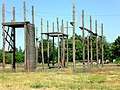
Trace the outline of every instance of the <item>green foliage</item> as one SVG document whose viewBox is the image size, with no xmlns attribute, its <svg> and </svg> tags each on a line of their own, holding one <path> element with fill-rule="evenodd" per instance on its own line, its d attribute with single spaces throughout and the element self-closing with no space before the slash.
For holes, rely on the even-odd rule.
<svg viewBox="0 0 120 90">
<path fill-rule="evenodd" d="M 44 38 L 43 42 L 44 56 L 44 62 L 47 63 L 47 40 L 45 39 Z M 38 62 L 41 63 L 42 62 L 42 58 L 41 47 L 41 41 L 39 41 L 38 55 Z M 53 44 L 51 40 L 49 40 L 49 60 L 52 60 L 53 51 L 52 50 L 52 44 Z M 56 47 L 54 45 L 55 49 L 55 53 L 54 51 L 55 57 L 55 58 L 58 56 L 56 55 L 57 53 Z M 55 60 L 56 60 L 57 59 L 55 59 Z"/>
<path fill-rule="evenodd" d="M 12 60 L 11 57 L 12 56 L 10 52 L 9 54 L 7 51 L 5 58 L 6 65 L 7 64 L 11 64 L 12 61 L 10 60 Z"/>
<path fill-rule="evenodd" d="M 111 61 L 114 59 L 119 58 L 120 54 L 120 36 L 114 41 L 116 42 L 111 43 L 107 42 L 106 38 L 104 36 L 104 58 L 105 60 L 108 59 Z M 76 51 L 75 56 L 76 54 L 76 60 L 82 60 L 82 37 L 79 35 L 75 34 L 75 45 Z M 18 51 L 17 47 L 16 50 L 16 56 L 15 56 L 17 64 L 18 63 L 23 63 L 24 61 L 24 53 L 21 48 L 20 46 Z M 72 37 L 69 37 L 68 40 L 68 57 L 70 62 L 74 61 L 73 60 L 73 52 L 72 47 L 73 43 L 72 41 Z M 93 37 L 92 39 L 93 59 L 96 60 L 96 37 Z M 46 64 L 47 62 L 47 41 L 45 38 L 43 41 L 44 54 L 44 58 Z M 99 59 L 101 59 L 102 55 L 101 51 L 102 52 L 101 46 L 102 47 L 101 37 L 99 37 L 98 40 L 98 50 L 99 48 L 98 53 Z M 51 61 L 53 56 L 53 52 L 52 47 L 53 43 L 51 39 L 49 42 L 49 60 Z M 38 56 L 38 60 L 40 64 L 42 62 L 41 53 L 41 41 L 39 41 Z M 88 41 L 86 36 L 85 38 L 85 58 L 86 60 L 88 56 L 87 47 L 88 43 L 86 42 Z M 11 62 L 11 53 L 6 53 L 6 63 L 10 64 Z M 54 55 L 55 53 L 55 61 L 57 61 L 58 55 L 57 57 L 58 52 L 58 48 L 55 44 L 54 46 L 55 50 Z M 2 50 L 0 50 L 0 62 L 2 62 Z"/>
<path fill-rule="evenodd" d="M 76 58 L 75 56 L 76 60 L 81 60 L 82 58 L 82 37 L 79 35 L 75 34 L 75 42 L 76 54 L 75 52 Z M 68 40 L 68 51 L 69 55 L 68 53 L 69 57 L 69 61 L 71 61 L 72 63 L 73 59 L 73 52 L 72 47 L 73 45 L 72 38 L 71 36 Z"/>
<path fill-rule="evenodd" d="M 16 58 L 16 63 L 23 63 L 24 61 L 24 53 L 20 48 L 18 52 L 18 50 L 16 47 L 16 53 L 15 60 Z M 12 53 L 6 52 L 5 55 L 5 63 L 7 64 L 11 64 L 12 60 Z M 2 64 L 2 50 L 0 50 L 0 61 Z"/>
<path fill-rule="evenodd" d="M 76 58 L 75 56 L 76 60 L 82 60 L 82 37 L 79 35 L 75 34 L 75 44 L 76 52 L 75 51 Z M 113 47 L 112 43 L 107 42 L 106 38 L 104 36 L 104 58 L 105 60 L 110 59 L 108 60 L 112 61 L 114 54 L 113 56 L 113 52 L 112 49 L 113 51 L 112 45 Z M 71 63 L 73 60 L 73 46 L 72 46 L 73 44 L 72 37 L 69 37 L 68 40 L 68 58 Z M 92 37 L 92 46 L 93 56 L 93 60 L 96 60 L 96 37 Z M 98 55 L 100 60 L 102 57 L 102 52 L 101 54 L 102 50 L 102 41 L 100 36 L 98 39 Z M 47 63 L 47 40 L 44 39 L 43 41 L 44 55 L 45 63 Z M 87 47 L 88 43 L 88 39 L 86 36 L 85 38 L 85 59 L 87 59 L 88 55 Z M 41 63 L 42 60 L 41 55 L 41 40 L 39 43 L 39 60 L 37 60 Z M 50 60 L 52 60 L 52 53 L 53 55 L 52 46 L 52 42 L 50 39 L 50 49 L 49 47 L 50 53 Z M 56 62 L 58 57 L 57 56 L 58 52 L 57 54 L 58 51 L 57 48 L 58 50 L 57 46 L 53 46 L 55 47 L 55 58 Z M 90 38 L 89 37 L 89 42 L 90 42 Z M 90 48 L 90 43 L 89 45 Z"/>
<path fill-rule="evenodd" d="M 82 58 L 82 37 L 81 36 L 76 34 L 75 37 L 76 38 L 75 42 L 76 54 L 75 52 L 76 56 L 76 60 L 81 60 Z"/>
<path fill-rule="evenodd" d="M 120 64 L 120 56 L 118 57 L 117 57 L 115 62 L 116 64 Z"/>
<path fill-rule="evenodd" d="M 110 59 L 108 60 L 112 61 L 112 51 L 111 46 L 112 44 L 107 42 L 106 40 L 104 43 L 104 56 L 105 60 Z"/>
<path fill-rule="evenodd" d="M 73 58 L 72 49 L 72 38 L 71 38 L 69 39 L 68 40 L 68 56 L 70 62 L 71 60 L 71 63 Z"/>
<path fill-rule="evenodd" d="M 76 38 L 75 42 L 76 48 L 76 54 L 75 52 L 76 56 L 76 60 L 82 60 L 82 37 L 79 35 L 75 34 L 75 38 Z M 112 56 L 111 43 L 107 42 L 105 36 L 104 39 L 104 58 L 105 60 L 108 59 L 112 61 Z M 93 56 L 93 60 L 96 60 L 96 37 L 92 37 L 92 48 Z M 100 60 L 102 56 L 102 55 L 101 51 L 102 53 L 102 46 L 101 37 L 99 37 L 98 40 L 98 52 L 99 56 L 98 54 L 99 58 Z M 72 51 L 73 53 L 72 48 L 72 38 L 73 37 L 69 38 L 69 44 L 68 42 L 69 52 L 69 60 L 72 61 Z M 85 37 L 85 42 L 84 40 L 85 44 L 85 59 L 87 59 L 88 55 L 87 44 L 88 46 L 88 39 L 89 38 Z M 90 37 L 89 39 L 89 48 L 90 46 Z"/>
<path fill-rule="evenodd" d="M 107 41 L 105 37 L 104 37 L 103 41 L 105 42 L 103 42 L 104 46 L 103 49 L 104 47 L 104 60 L 110 59 L 108 60 L 112 61 L 112 49 L 111 48 L 112 44 L 108 42 Z M 98 58 L 101 59 L 102 59 L 102 40 L 100 36 L 98 39 Z M 96 37 L 92 37 L 92 46 L 93 56 L 93 60 L 96 60 Z M 87 55 L 87 54 L 86 53 L 86 55 Z"/>
<path fill-rule="evenodd" d="M 11 54 L 7 52 L 5 55 L 6 55 L 5 58 L 5 62 L 6 64 L 10 64 L 11 62 Z M 2 63 L 2 50 L 0 50 L 0 63 Z"/>
<path fill-rule="evenodd" d="M 118 38 L 113 42 L 112 47 L 112 51 L 113 57 L 112 55 L 113 59 L 114 59 L 118 58 L 120 55 L 120 36 L 118 36 Z"/>
<path fill-rule="evenodd" d="M 112 43 L 107 42 L 106 38 L 104 36 L 104 58 L 105 60 L 109 59 L 111 61 L 114 59 L 116 59 L 116 63 L 119 63 L 120 61 L 120 36 L 118 36 L 118 38 Z M 75 56 L 76 54 L 76 60 L 82 60 L 82 37 L 79 35 L 75 34 L 75 45 L 76 51 Z M 24 61 L 24 53 L 21 48 L 20 46 L 18 51 L 17 47 L 16 50 L 16 56 L 15 56 L 17 64 L 18 63 L 23 63 Z M 74 61 L 73 60 L 73 52 L 72 47 L 73 43 L 72 41 L 72 37 L 69 37 L 68 40 L 68 57 L 70 62 Z M 93 37 L 92 39 L 93 55 L 93 59 L 96 60 L 96 37 Z M 43 42 L 44 54 L 44 58 L 46 64 L 47 62 L 47 40 L 44 39 Z M 101 51 L 102 52 L 101 46 L 102 47 L 101 37 L 99 37 L 98 40 L 98 50 L 99 48 L 98 53 L 99 59 L 101 59 L 102 55 Z M 52 60 L 53 54 L 52 46 L 53 44 L 51 39 L 49 42 L 49 55 L 50 53 L 49 58 L 49 60 Z M 38 59 L 38 60 L 40 64 L 42 60 L 41 55 L 41 41 L 39 41 Z M 6 58 L 6 63 L 9 64 L 11 63 L 11 57 L 12 57 L 11 53 L 8 53 L 7 51 L 6 55 L 5 60 Z M 85 59 L 87 59 L 87 53 L 88 55 L 87 48 L 87 37 L 85 37 Z M 58 52 L 57 48 L 58 49 L 56 45 L 54 45 L 55 50 L 54 55 L 55 53 L 55 61 L 57 61 L 58 55 L 57 57 Z M 2 64 L 2 50 L 0 50 L 0 61 Z"/>
<path fill-rule="evenodd" d="M 23 63 L 24 61 L 24 55 L 23 51 L 19 50 L 20 51 L 16 51 L 16 57 L 15 55 L 16 63 Z"/>
</svg>

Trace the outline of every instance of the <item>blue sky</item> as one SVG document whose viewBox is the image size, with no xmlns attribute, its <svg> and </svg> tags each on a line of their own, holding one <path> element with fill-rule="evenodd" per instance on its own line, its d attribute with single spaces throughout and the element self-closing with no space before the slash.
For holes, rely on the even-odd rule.
<svg viewBox="0 0 120 90">
<path fill-rule="evenodd" d="M 52 25 L 52 21 L 56 23 L 56 17 L 60 18 L 59 19 L 59 23 L 61 24 L 61 20 L 63 19 L 65 24 L 67 20 L 68 22 L 72 21 L 72 5 L 74 1 L 76 5 L 76 33 L 80 35 L 81 35 L 81 32 L 79 28 L 77 27 L 81 26 L 81 15 L 82 9 L 84 9 L 85 15 L 85 27 L 88 28 L 89 28 L 89 18 L 91 14 L 92 16 L 93 21 L 92 22 L 93 26 L 92 27 L 94 32 L 95 30 L 95 26 L 94 24 L 96 19 L 98 22 L 98 31 L 100 35 L 101 33 L 101 23 L 105 24 L 104 25 L 104 34 L 106 37 L 107 41 L 112 42 L 120 35 L 119 29 L 120 29 L 119 24 L 120 26 L 120 8 L 119 3 L 120 5 L 120 0 L 81 0 L 26 0 L 27 12 L 27 21 L 30 21 L 31 23 L 31 6 L 33 5 L 35 9 L 35 26 L 38 27 L 38 31 L 39 35 L 37 36 L 40 36 L 40 19 L 43 18 L 44 33 L 45 31 L 46 33 L 46 20 L 49 20 L 50 26 L 50 30 L 53 30 L 51 29 Z M 24 20 L 23 15 L 23 1 L 25 0 L 0 0 L 0 5 L 1 7 L 3 2 L 5 5 L 6 21 L 11 21 L 12 17 L 12 7 L 15 7 L 16 9 L 16 21 L 22 21 Z M 23 29 L 17 29 L 16 34 L 16 47 L 17 47 L 21 46 L 23 50 L 24 38 Z M 2 28 L 1 26 L 0 35 L 0 50 L 2 47 Z M 69 35 L 71 36 L 72 34 L 71 29 L 69 29 Z M 3 17 L 1 15 L 1 10 L 0 12 L 0 17 Z M 1 22 L 1 18 L 0 19 L 0 24 Z M 87 31 L 85 34 L 87 35 Z M 56 31 L 56 26 L 55 29 Z"/>
</svg>

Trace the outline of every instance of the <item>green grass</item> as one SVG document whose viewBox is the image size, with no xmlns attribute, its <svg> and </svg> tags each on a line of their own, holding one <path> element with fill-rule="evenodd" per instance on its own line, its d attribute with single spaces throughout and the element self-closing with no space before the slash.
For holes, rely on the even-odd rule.
<svg viewBox="0 0 120 90">
<path fill-rule="evenodd" d="M 33 72 L 29 73 L 23 72 L 7 72 L 5 73 L 1 72 L 0 75 L 0 90 L 37 90 L 35 89 L 40 90 L 38 89 L 43 90 L 43 89 L 50 90 L 48 89 L 55 90 L 89 90 L 120 90 L 120 72 L 118 71 L 102 71 L 86 73 L 79 73 L 73 72 L 68 69 L 67 68 L 64 72 L 59 70 L 60 71 L 54 72 Z"/>
<path fill-rule="evenodd" d="M 84 72 L 80 71 L 82 66 L 78 65 L 77 68 L 78 68 L 77 70 L 73 72 L 72 69 L 72 67 L 61 69 L 54 68 L 50 69 L 44 69 L 44 70 L 40 67 L 35 71 L 37 72 L 26 73 L 28 72 L 18 72 L 20 71 L 24 71 L 24 67 L 23 65 L 18 67 L 17 70 L 17 72 L 11 72 L 10 65 L 8 65 L 7 64 L 6 69 L 7 67 L 6 72 L 4 72 L 0 71 L 0 90 L 45 90 L 66 90 L 120 90 L 120 72 L 120 67 L 114 65 L 112 66 L 104 66 L 103 68 L 99 68 L 99 69 L 94 67 L 90 72 Z M 86 69 L 87 69 L 89 70 L 90 69 L 86 67 Z M 2 71 L 2 68 L 1 69 Z"/>
</svg>

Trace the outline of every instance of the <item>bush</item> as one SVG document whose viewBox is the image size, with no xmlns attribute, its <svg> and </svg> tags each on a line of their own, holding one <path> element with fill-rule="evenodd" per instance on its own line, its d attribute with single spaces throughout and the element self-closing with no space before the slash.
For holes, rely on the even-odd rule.
<svg viewBox="0 0 120 90">
<path fill-rule="evenodd" d="M 118 64 L 120 63 L 120 57 L 117 57 L 115 63 Z"/>
</svg>

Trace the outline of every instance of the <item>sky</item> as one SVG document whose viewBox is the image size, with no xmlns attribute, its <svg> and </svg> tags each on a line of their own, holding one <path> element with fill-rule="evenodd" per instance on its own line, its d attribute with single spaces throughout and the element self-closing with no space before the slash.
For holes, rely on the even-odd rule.
<svg viewBox="0 0 120 90">
<path fill-rule="evenodd" d="M 104 35 L 106 38 L 108 42 L 114 42 L 114 40 L 120 35 L 119 28 L 120 30 L 119 24 L 120 26 L 120 0 L 80 0 L 26 0 L 27 14 L 27 21 L 30 21 L 31 23 L 31 9 L 33 4 L 35 11 L 35 27 L 38 27 L 38 35 L 40 38 L 40 19 L 43 18 L 43 32 L 46 32 L 46 21 L 49 20 L 50 31 L 52 31 L 52 24 L 54 21 L 55 25 L 55 32 L 56 30 L 56 17 L 60 18 L 59 19 L 59 23 L 61 26 L 61 20 L 64 20 L 64 26 L 66 25 L 66 21 L 71 22 L 72 20 L 72 6 L 74 2 L 76 6 L 76 26 L 75 31 L 78 35 L 82 35 L 81 32 L 81 30 L 77 27 L 82 26 L 82 11 L 84 8 L 85 16 L 85 27 L 89 29 L 90 27 L 90 14 L 92 17 L 92 29 L 94 33 L 95 31 L 95 20 L 99 21 L 98 22 L 98 34 L 101 35 L 101 23 L 105 24 L 104 25 Z M 10 22 L 12 19 L 12 7 L 15 7 L 16 19 L 16 21 L 21 22 L 19 21 L 24 21 L 23 12 L 23 1 L 25 0 L 0 0 L 0 5 L 2 8 L 2 3 L 6 4 L 5 5 L 5 20 L 6 22 Z M 16 46 L 17 48 L 21 46 L 23 50 L 24 46 L 24 33 L 23 29 L 17 29 L 16 32 Z M 0 49 L 2 49 L 2 26 L 1 24 L 0 37 Z M 73 29 L 69 28 L 69 36 L 73 35 L 72 34 L 72 30 Z M 1 22 L 2 20 L 1 16 L 2 14 L 2 9 L 1 7 L 0 16 L 0 23 L 3 23 Z M 85 33 L 86 37 L 88 34 L 86 31 Z M 8 46 L 6 44 L 6 50 Z M 69 27 L 71 27 L 70 25 L 69 23 Z M 46 38 L 45 35 L 44 38 Z"/>
</svg>

